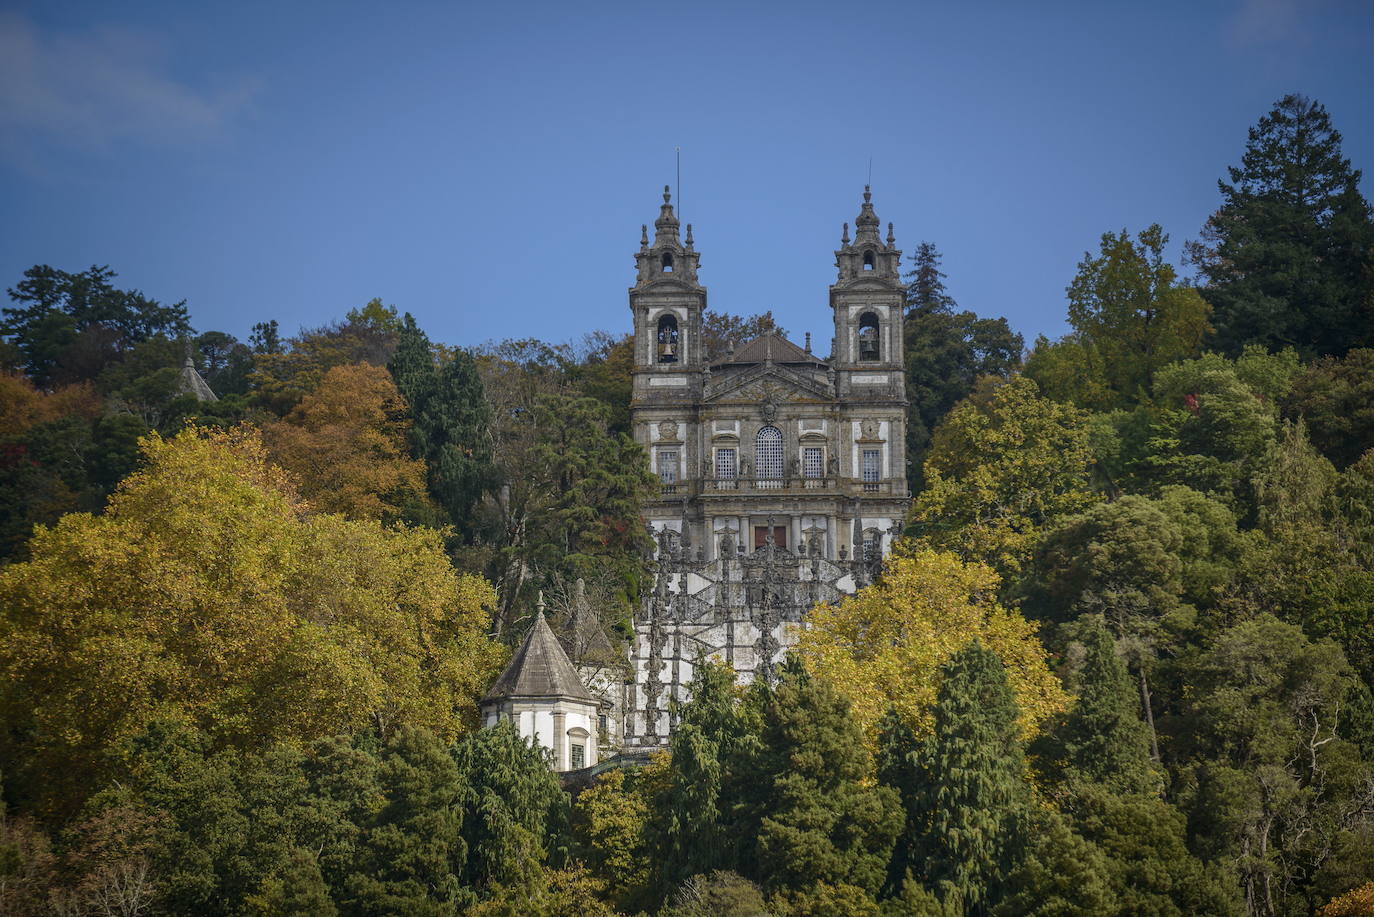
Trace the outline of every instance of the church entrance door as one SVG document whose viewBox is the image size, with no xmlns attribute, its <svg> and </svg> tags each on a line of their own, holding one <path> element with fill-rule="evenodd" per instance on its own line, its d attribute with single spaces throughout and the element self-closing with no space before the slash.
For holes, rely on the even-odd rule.
<svg viewBox="0 0 1374 917">
<path fill-rule="evenodd" d="M 754 526 L 754 550 L 762 549 L 767 543 L 768 526 Z M 777 548 L 787 548 L 787 526 L 774 526 L 773 531 L 774 543 Z"/>
</svg>

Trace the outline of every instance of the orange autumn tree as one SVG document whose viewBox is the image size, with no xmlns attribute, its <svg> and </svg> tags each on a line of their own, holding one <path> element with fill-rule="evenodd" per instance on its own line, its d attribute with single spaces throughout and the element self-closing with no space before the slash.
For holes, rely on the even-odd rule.
<svg viewBox="0 0 1374 917">
<path fill-rule="evenodd" d="M 432 510 L 426 491 L 424 462 L 411 458 L 408 442 L 411 425 L 408 408 L 387 369 L 366 362 L 332 367 L 324 374 L 318 386 L 283 419 L 264 428 L 264 438 L 272 461 L 293 473 L 303 495 L 317 511 L 343 514 L 351 518 L 389 521 Z"/>
<path fill-rule="evenodd" d="M 103 401 L 89 382 L 63 386 L 50 393 L 40 390 L 25 376 L 10 372 L 0 372 L 0 438 L 21 435 L 36 425 L 71 415 L 76 415 L 91 420 L 101 415 Z"/>
<path fill-rule="evenodd" d="M 1048 716 L 1066 709 L 1070 699 L 1047 663 L 1046 653 L 1036 634 L 1036 626 L 996 601 L 999 582 L 996 572 L 981 563 L 964 563 L 953 553 L 899 546 L 899 551 L 889 558 L 881 580 L 834 604 L 819 604 L 808 614 L 808 627 L 800 633 L 797 651 L 809 671 L 831 682 L 851 699 L 853 713 L 871 741 L 875 740 L 878 721 L 887 710 L 894 709 L 922 736 L 933 729 L 933 710 L 940 685 L 941 666 L 976 639 L 1001 658 L 1021 712 L 1022 734 L 1031 736 Z"/>
<path fill-rule="evenodd" d="M 188 721 L 218 745 L 249 749 L 313 739 L 375 725 L 385 734 L 404 724 L 422 726 L 450 740 L 476 725 L 476 702 L 505 655 L 484 633 L 495 593 L 483 578 L 455 573 L 444 554 L 440 533 L 306 512 L 284 472 L 268 463 L 257 431 L 242 426 L 230 433 L 191 428 L 172 439 L 144 439 L 145 468 L 123 481 L 103 515 L 71 514 L 33 536 L 29 560 L 0 570 L 0 715 L 8 727 L 0 737 L 6 781 L 17 780 L 53 809 L 72 806 L 120 767 L 127 741 L 158 720 Z"/>
</svg>

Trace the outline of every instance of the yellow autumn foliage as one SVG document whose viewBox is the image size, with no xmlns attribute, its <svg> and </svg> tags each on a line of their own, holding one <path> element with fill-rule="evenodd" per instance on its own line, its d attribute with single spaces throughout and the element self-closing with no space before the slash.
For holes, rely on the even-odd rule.
<svg viewBox="0 0 1374 917">
<path fill-rule="evenodd" d="M 409 457 L 410 411 L 386 368 L 366 363 L 337 365 L 326 372 L 315 390 L 304 397 L 286 417 L 265 427 L 264 437 L 272 462 L 293 473 L 303 494 L 317 512 L 339 513 L 355 519 L 390 519 L 400 516 L 407 503 L 427 504 L 425 463 Z"/>
<path fill-rule="evenodd" d="M 962 562 L 954 553 L 909 548 L 890 557 L 881 580 L 834 604 L 821 603 L 810 612 L 807 628 L 800 633 L 797 651 L 809 671 L 830 681 L 851 699 L 854 714 L 872 742 L 880 716 L 892 707 L 922 736 L 933 730 L 933 709 L 940 684 L 940 668 L 950 657 L 976 639 L 1001 657 L 1020 708 L 1022 733 L 1029 738 L 1047 717 L 1068 707 L 1070 699 L 1050 669 L 1034 625 L 996 602 L 999 580 L 994 570 L 982 564 Z"/>
<path fill-rule="evenodd" d="M 1334 899 L 1320 910 L 1321 917 L 1374 917 L 1374 881 L 1366 883 Z"/>
<path fill-rule="evenodd" d="M 259 435 L 249 426 L 226 432 L 192 428 L 169 440 L 153 436 L 143 441 L 145 468 L 123 481 L 104 515 L 73 514 L 34 534 L 30 561 L 0 570 L 0 712 L 8 725 L 4 759 L 26 761 L 52 793 L 80 792 L 118 760 L 121 743 L 161 717 L 182 719 L 205 731 L 216 744 L 249 747 L 311 739 L 375 724 L 387 732 L 402 723 L 423 726 L 451 740 L 475 724 L 475 701 L 494 675 L 505 653 L 484 636 L 495 594 L 485 579 L 455 573 L 444 554 L 440 533 L 306 513 L 282 471 L 267 462 Z"/>
</svg>

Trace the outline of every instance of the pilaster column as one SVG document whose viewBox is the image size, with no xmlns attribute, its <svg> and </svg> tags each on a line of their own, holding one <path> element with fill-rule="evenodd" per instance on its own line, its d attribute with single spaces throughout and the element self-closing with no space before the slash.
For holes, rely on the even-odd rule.
<svg viewBox="0 0 1374 917">
<path fill-rule="evenodd" d="M 554 769 L 558 771 L 568 770 L 566 712 L 556 710 L 553 714 L 553 745 L 555 764 Z"/>
</svg>

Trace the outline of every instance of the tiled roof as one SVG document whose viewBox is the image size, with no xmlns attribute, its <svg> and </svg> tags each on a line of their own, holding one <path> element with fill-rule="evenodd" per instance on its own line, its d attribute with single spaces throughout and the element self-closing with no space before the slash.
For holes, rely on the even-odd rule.
<svg viewBox="0 0 1374 917">
<path fill-rule="evenodd" d="M 776 332 L 768 332 L 750 341 L 724 363 L 761 363 L 769 359 L 776 363 L 815 363 L 822 362 L 814 355 L 808 353 Z"/>
<path fill-rule="evenodd" d="M 581 681 L 574 667 L 540 611 L 531 630 L 504 670 L 481 701 L 484 702 L 505 698 L 534 697 L 559 697 L 596 702 Z"/>
</svg>

